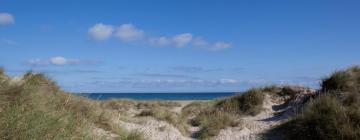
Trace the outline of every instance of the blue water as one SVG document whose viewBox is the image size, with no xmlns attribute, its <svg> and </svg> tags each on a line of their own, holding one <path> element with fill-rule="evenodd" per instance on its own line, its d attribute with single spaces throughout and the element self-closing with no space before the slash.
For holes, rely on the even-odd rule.
<svg viewBox="0 0 360 140">
<path fill-rule="evenodd" d="M 144 100 L 210 100 L 234 95 L 236 93 L 232 92 L 215 92 L 213 93 L 90 93 L 80 94 L 83 96 L 89 97 L 89 98 L 98 100 L 117 99 L 126 98 L 124 99 Z"/>
</svg>

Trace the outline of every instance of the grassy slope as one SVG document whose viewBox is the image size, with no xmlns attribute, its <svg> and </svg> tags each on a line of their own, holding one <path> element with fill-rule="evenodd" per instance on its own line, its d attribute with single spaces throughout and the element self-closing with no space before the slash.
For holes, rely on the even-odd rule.
<svg viewBox="0 0 360 140">
<path fill-rule="evenodd" d="M 113 126 L 110 119 L 111 112 L 101 107 L 101 103 L 95 101 L 91 101 L 84 98 L 72 95 L 61 91 L 57 85 L 41 74 L 36 74 L 28 73 L 24 75 L 24 84 L 11 84 L 10 79 L 3 74 L 2 71 L 0 78 L 0 112 L 0 138 L 3 139 L 101 139 L 106 137 L 97 135 L 93 132 L 94 128 L 105 130 L 118 136 L 113 139 L 141 139 L 141 135 L 133 133 L 128 133 L 116 126 Z"/>
<path fill-rule="evenodd" d="M 340 139 L 351 140 L 360 139 L 360 71 L 360 67 L 351 67 L 349 69 L 333 73 L 330 77 L 323 79 L 321 92 L 318 98 L 309 103 L 303 112 L 287 123 L 273 130 L 275 132 L 281 132 L 281 134 L 285 134 L 283 139 L 324 140 L 335 140 Z"/>
</svg>

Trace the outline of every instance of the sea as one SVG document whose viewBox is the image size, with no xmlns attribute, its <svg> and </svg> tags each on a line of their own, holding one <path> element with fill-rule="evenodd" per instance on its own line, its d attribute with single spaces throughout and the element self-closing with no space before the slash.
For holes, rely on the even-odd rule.
<svg viewBox="0 0 360 140">
<path fill-rule="evenodd" d="M 195 93 L 82 93 L 79 95 L 83 96 L 96 100 L 120 99 L 124 99 L 143 100 L 211 100 L 224 97 L 231 96 L 235 94 L 235 92 L 197 92 Z"/>
</svg>

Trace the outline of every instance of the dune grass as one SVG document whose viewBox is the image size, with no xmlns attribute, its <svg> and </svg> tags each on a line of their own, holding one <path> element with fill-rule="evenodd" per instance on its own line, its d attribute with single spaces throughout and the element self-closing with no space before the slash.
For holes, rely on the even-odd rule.
<svg viewBox="0 0 360 140">
<path fill-rule="evenodd" d="M 189 135 L 188 126 L 186 123 L 185 118 L 184 118 L 180 115 L 165 109 L 158 109 L 152 108 L 154 109 L 149 109 L 141 111 L 137 116 L 140 117 L 144 117 L 149 116 L 153 117 L 158 120 L 165 121 L 172 125 L 176 128 L 184 135 Z"/>
<path fill-rule="evenodd" d="M 214 106 L 217 108 L 226 112 L 234 113 L 244 115 L 256 115 L 261 111 L 263 103 L 264 97 L 263 91 L 262 91 L 259 89 L 254 88 L 245 92 L 223 100 L 221 100 Z"/>
<path fill-rule="evenodd" d="M 336 98 L 328 95 L 323 95 L 325 96 L 320 97 L 308 105 L 305 110 L 294 119 L 288 122 L 282 126 L 285 132 L 284 139 L 289 139 L 323 140 L 352 139 L 360 139 L 360 109 L 349 108 L 345 106 Z"/>
<path fill-rule="evenodd" d="M 250 90 L 243 93 L 240 93 L 231 97 L 226 98 L 208 102 L 195 102 L 188 105 L 183 108 L 182 112 L 183 116 L 186 116 L 191 119 L 187 122 L 192 126 L 199 126 L 200 130 L 194 134 L 194 138 L 204 139 L 208 139 L 215 136 L 219 133 L 221 129 L 225 129 L 227 127 L 233 127 L 241 125 L 241 116 L 251 115 L 255 115 L 259 113 L 262 109 L 264 97 L 263 91 L 255 88 Z M 275 89 L 267 88 L 267 90 L 273 90 Z"/>
<path fill-rule="evenodd" d="M 200 130 L 194 134 L 195 139 L 196 138 L 203 139 L 208 139 L 212 137 L 217 135 L 220 131 L 221 129 L 225 129 L 227 127 L 233 127 L 237 126 L 241 123 L 239 119 L 236 119 L 240 116 L 219 110 L 213 109 L 215 110 L 206 110 L 202 112 L 193 119 L 191 120 L 191 124 L 194 126 L 200 126 Z"/>
<path fill-rule="evenodd" d="M 360 94 L 359 90 L 360 86 L 360 68 L 356 66 L 345 70 L 335 72 L 331 75 L 323 80 L 321 85 L 322 87 L 320 95 L 314 100 L 309 103 L 304 109 L 304 110 L 288 122 L 270 131 L 280 131 L 284 139 L 319 140 L 335 140 L 340 139 L 347 140 L 360 139 Z"/>
<path fill-rule="evenodd" d="M 90 139 L 102 139 L 110 136 L 98 135 L 92 130 L 96 129 L 102 129 L 116 135 L 118 135 L 112 139 L 142 139 L 140 134 L 136 134 L 129 133 L 111 123 L 111 112 L 102 108 L 99 102 L 90 100 L 61 91 L 57 85 L 43 74 L 35 74 L 28 72 L 23 77 L 24 83 L 20 85 L 12 85 L 6 77 L 2 76 L 0 90 L 0 112 L 0 138 L 5 139 Z"/>
<path fill-rule="evenodd" d="M 354 66 L 344 70 L 342 70 L 334 72 L 332 75 L 322 80 L 321 87 L 323 92 L 332 91 L 338 91 L 342 92 L 347 91 L 360 91 L 360 66 Z"/>
</svg>

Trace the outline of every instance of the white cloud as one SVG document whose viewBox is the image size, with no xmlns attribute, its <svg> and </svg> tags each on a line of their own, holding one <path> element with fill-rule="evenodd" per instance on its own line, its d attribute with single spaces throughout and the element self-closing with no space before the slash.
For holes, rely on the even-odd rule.
<svg viewBox="0 0 360 140">
<path fill-rule="evenodd" d="M 215 51 L 227 49 L 233 47 L 229 44 L 224 42 L 215 42 L 217 43 L 213 44 L 214 45 L 209 48 L 209 49 L 213 51 Z"/>
<path fill-rule="evenodd" d="M 50 63 L 56 65 L 64 65 L 68 63 L 68 60 L 63 57 L 59 56 L 55 57 L 50 58 Z"/>
<path fill-rule="evenodd" d="M 122 41 L 134 41 L 142 39 L 144 35 L 144 32 L 141 30 L 136 28 L 134 25 L 130 24 L 122 24 L 122 25 L 118 27 L 115 33 L 115 37 L 116 37 Z"/>
<path fill-rule="evenodd" d="M 5 25 L 9 25 L 14 23 L 15 21 L 14 17 L 10 14 L 8 13 L 0 13 L 0 26 Z"/>
<path fill-rule="evenodd" d="M 102 41 L 108 39 L 112 34 L 114 29 L 113 28 L 111 25 L 106 25 L 101 23 L 97 23 L 99 24 L 96 24 L 88 30 L 88 33 L 91 38 L 96 41 Z"/>
<path fill-rule="evenodd" d="M 90 28 L 89 31 L 90 36 L 95 40 L 99 41 L 108 39 L 111 36 L 113 36 L 124 42 L 131 42 L 140 41 L 146 45 L 157 46 L 171 46 L 179 48 L 183 48 L 187 46 L 198 47 L 204 50 L 217 51 L 227 49 L 232 47 L 231 44 L 221 41 L 216 42 L 212 43 L 206 40 L 199 36 L 195 36 L 190 33 L 185 33 L 174 35 L 155 37 L 157 36 L 145 36 L 144 31 L 136 27 L 132 24 L 123 24 L 114 30 L 112 25 L 106 25 L 99 23 Z"/>
<path fill-rule="evenodd" d="M 193 35 L 190 33 L 182 33 L 184 34 L 180 34 L 173 37 L 172 40 L 174 42 L 175 46 L 180 48 L 183 47 L 184 47 L 192 41 Z"/>
<path fill-rule="evenodd" d="M 85 64 L 89 64 L 89 61 L 84 61 L 76 59 L 71 59 L 65 58 L 61 56 L 55 56 L 57 57 L 52 57 L 48 59 L 32 59 L 28 61 L 28 64 L 33 65 L 68 65 Z"/>
</svg>

